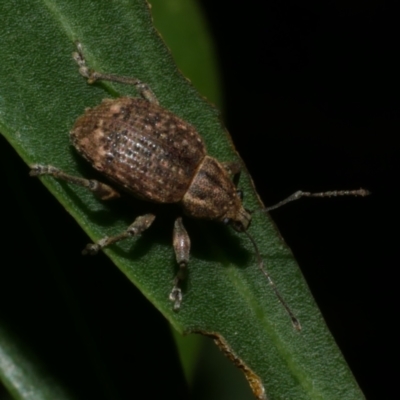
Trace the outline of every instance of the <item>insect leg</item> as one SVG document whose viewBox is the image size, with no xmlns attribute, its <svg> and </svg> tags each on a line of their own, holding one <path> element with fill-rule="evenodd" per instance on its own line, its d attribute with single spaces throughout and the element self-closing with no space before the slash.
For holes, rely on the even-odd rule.
<svg viewBox="0 0 400 400">
<path fill-rule="evenodd" d="M 87 79 L 89 84 L 91 84 L 97 81 L 102 80 L 116 82 L 126 84 L 135 85 L 139 93 L 142 97 L 150 102 L 154 103 L 159 104 L 159 103 L 155 95 L 148 85 L 136 78 L 101 73 L 88 68 L 84 57 L 81 43 L 78 40 L 76 43 L 77 48 L 77 52 L 74 52 L 72 56 L 77 63 L 79 67 L 79 71 L 81 75 Z"/>
<path fill-rule="evenodd" d="M 85 188 L 89 190 L 102 200 L 108 200 L 120 197 L 120 194 L 116 191 L 110 186 L 96 180 L 91 180 L 83 178 L 70 175 L 55 167 L 50 165 L 35 164 L 30 166 L 31 167 L 30 176 L 39 176 L 48 175 L 52 176 L 57 179 L 63 180 L 67 182 L 72 183 Z"/>
<path fill-rule="evenodd" d="M 240 178 L 241 170 L 241 164 L 238 162 L 237 162 L 233 161 L 235 162 L 223 162 L 222 165 L 227 172 L 233 177 L 233 181 L 235 185 L 236 186 L 237 186 Z"/>
<path fill-rule="evenodd" d="M 173 245 L 176 257 L 177 262 L 179 266 L 178 272 L 174 280 L 174 285 L 172 290 L 170 293 L 169 298 L 174 304 L 174 309 L 175 311 L 179 310 L 182 300 L 182 292 L 180 287 L 181 283 L 185 278 L 187 273 L 187 266 L 189 261 L 190 247 L 190 239 L 188 234 L 186 230 L 183 225 L 181 216 L 175 220 L 174 224 L 173 237 Z"/>
<path fill-rule="evenodd" d="M 89 243 L 86 247 L 82 252 L 82 254 L 87 255 L 94 255 L 98 253 L 103 248 L 120 241 L 128 238 L 140 235 L 144 231 L 150 227 L 156 217 L 152 214 L 147 214 L 142 216 L 137 217 L 133 223 L 123 232 L 117 235 L 109 237 L 104 237 L 95 243 Z"/>
</svg>

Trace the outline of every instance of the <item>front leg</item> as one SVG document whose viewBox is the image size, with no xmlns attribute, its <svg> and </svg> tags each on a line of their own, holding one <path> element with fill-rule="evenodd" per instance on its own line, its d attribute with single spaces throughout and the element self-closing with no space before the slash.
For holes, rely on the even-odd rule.
<svg viewBox="0 0 400 400">
<path fill-rule="evenodd" d="M 240 178 L 241 170 L 241 165 L 238 161 L 234 161 L 232 162 L 223 162 L 222 165 L 225 169 L 232 177 L 234 183 L 236 187 L 237 186 Z"/>
<path fill-rule="evenodd" d="M 222 165 L 227 172 L 231 175 L 233 184 L 237 187 L 238 187 L 240 177 L 241 173 L 241 165 L 238 161 L 235 161 L 231 162 L 223 162 Z M 239 189 L 235 190 L 241 201 L 243 201 L 243 191 Z"/>
<path fill-rule="evenodd" d="M 180 308 L 182 300 L 182 294 L 181 285 L 182 281 L 186 278 L 187 272 L 187 267 L 189 260 L 190 249 L 190 245 L 191 245 L 189 236 L 186 230 L 183 225 L 181 216 L 175 220 L 174 224 L 173 237 L 173 245 L 177 261 L 179 268 L 178 272 L 174 280 L 174 285 L 172 290 L 170 293 L 169 298 L 174 304 L 174 311 L 178 311 Z"/>
</svg>

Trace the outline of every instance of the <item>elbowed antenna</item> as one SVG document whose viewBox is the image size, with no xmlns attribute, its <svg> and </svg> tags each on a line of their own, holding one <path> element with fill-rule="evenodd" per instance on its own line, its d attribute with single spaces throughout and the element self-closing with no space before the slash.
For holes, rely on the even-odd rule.
<svg viewBox="0 0 400 400">
<path fill-rule="evenodd" d="M 361 188 L 357 190 L 353 190 L 331 191 L 315 193 L 299 191 L 296 192 L 290 196 L 276 204 L 272 206 L 248 212 L 251 214 L 259 211 L 268 212 L 278 208 L 288 203 L 299 199 L 303 197 L 317 197 L 321 198 L 326 197 L 353 196 L 359 196 L 364 197 L 370 194 L 368 190 Z M 257 245 L 253 237 L 245 230 L 243 230 L 253 244 L 258 261 L 258 266 L 267 279 L 275 294 L 290 317 L 294 328 L 299 331 L 301 330 L 301 325 L 299 321 L 283 298 L 275 284 L 266 269 Z"/>
<path fill-rule="evenodd" d="M 269 274 L 265 268 L 263 260 L 260 253 L 257 245 L 254 239 L 248 232 L 249 231 L 244 231 L 244 232 L 252 243 L 258 260 L 258 265 L 260 269 L 267 279 L 275 294 L 282 305 L 288 314 L 291 319 L 293 325 L 296 330 L 299 331 L 301 330 L 301 326 L 300 322 L 283 298 L 274 282 Z"/>
</svg>

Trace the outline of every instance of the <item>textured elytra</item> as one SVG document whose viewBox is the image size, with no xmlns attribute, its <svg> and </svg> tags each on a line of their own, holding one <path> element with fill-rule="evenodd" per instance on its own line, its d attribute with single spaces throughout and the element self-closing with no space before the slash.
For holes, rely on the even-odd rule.
<svg viewBox="0 0 400 400">
<path fill-rule="evenodd" d="M 192 126 L 167 110 L 154 103 L 138 98 L 123 97 L 116 99 L 106 99 L 98 106 L 87 110 L 76 122 L 70 134 L 73 143 L 77 150 L 99 171 L 134 195 L 146 200 L 161 203 L 175 203 L 181 201 L 206 154 L 205 146 L 201 138 Z"/>
</svg>

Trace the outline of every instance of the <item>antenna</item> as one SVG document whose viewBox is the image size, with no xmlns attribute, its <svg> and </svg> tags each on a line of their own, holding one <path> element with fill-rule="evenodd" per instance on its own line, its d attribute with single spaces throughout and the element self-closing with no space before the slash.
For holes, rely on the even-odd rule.
<svg viewBox="0 0 400 400">
<path fill-rule="evenodd" d="M 370 193 L 369 191 L 361 188 L 357 190 L 354 190 L 330 191 L 315 193 L 299 191 L 296 192 L 290 196 L 276 204 L 272 206 L 261 209 L 261 211 L 268 212 L 272 210 L 276 209 L 288 203 L 299 199 L 303 197 L 315 197 L 319 198 L 328 197 L 353 196 L 359 196 L 364 197 L 369 195 Z"/>
<path fill-rule="evenodd" d="M 253 244 L 258 261 L 258 265 L 260 269 L 267 279 L 275 294 L 282 305 L 285 309 L 291 319 L 293 325 L 296 330 L 299 331 L 301 330 L 301 325 L 298 319 L 291 310 L 286 302 L 283 298 L 274 282 L 264 266 L 264 263 L 259 251 L 258 247 L 254 239 L 248 232 L 249 231 L 244 231 L 244 232 Z"/>
<path fill-rule="evenodd" d="M 371 192 L 362 188 L 357 190 L 353 190 L 331 191 L 315 193 L 298 191 L 275 205 L 254 211 L 259 211 L 268 212 L 276 209 L 288 203 L 304 197 L 314 197 L 319 198 L 328 197 L 351 196 L 359 196 L 363 197 L 368 196 Z M 297 331 L 301 331 L 301 325 L 298 319 L 294 314 L 280 293 L 277 287 L 266 269 L 258 247 L 253 237 L 246 230 L 242 231 L 245 233 L 252 243 L 258 260 L 258 266 L 267 279 L 276 296 L 290 317 L 294 327 Z"/>
</svg>

